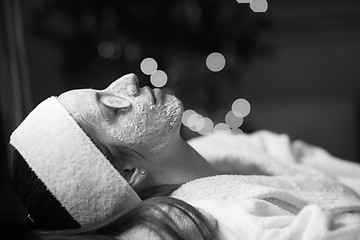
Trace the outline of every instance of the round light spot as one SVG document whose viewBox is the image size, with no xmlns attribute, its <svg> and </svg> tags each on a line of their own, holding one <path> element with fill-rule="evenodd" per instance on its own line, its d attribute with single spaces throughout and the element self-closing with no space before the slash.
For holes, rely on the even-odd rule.
<svg viewBox="0 0 360 240">
<path fill-rule="evenodd" d="M 198 118 L 195 128 L 195 129 L 198 133 L 201 129 L 203 129 L 205 125 L 205 120 L 203 116 L 199 115 L 198 114 Z"/>
<path fill-rule="evenodd" d="M 250 3 L 250 8 L 255 12 L 266 12 L 268 7 L 268 4 L 266 0 L 252 0 Z"/>
<path fill-rule="evenodd" d="M 158 65 L 155 59 L 151 58 L 147 58 L 143 59 L 140 65 L 140 68 L 143 73 L 147 75 L 151 75 L 153 73 L 157 70 Z"/>
<path fill-rule="evenodd" d="M 167 75 L 164 71 L 160 70 L 156 70 L 155 72 L 151 74 L 150 79 L 151 84 L 154 86 L 159 88 L 164 86 L 167 82 Z"/>
<path fill-rule="evenodd" d="M 118 59 L 120 57 L 121 53 L 121 48 L 119 44 L 110 42 L 108 41 L 102 41 L 98 46 L 97 50 L 99 55 L 104 58 L 114 59 Z"/>
<path fill-rule="evenodd" d="M 227 124 L 223 123 L 219 123 L 217 124 L 216 124 L 213 130 L 213 132 L 229 132 L 230 134 L 230 130 L 231 131 L 229 126 Z"/>
<path fill-rule="evenodd" d="M 236 100 L 235 100 L 232 105 L 232 112 L 238 117 L 242 118 L 246 117 L 249 113 L 251 108 L 249 103 L 246 99 L 240 98 Z"/>
<path fill-rule="evenodd" d="M 202 119 L 204 119 L 204 125 L 202 129 L 198 130 L 198 133 L 202 135 L 208 135 L 212 133 L 214 126 L 214 125 L 211 119 L 210 119 L 206 117 Z"/>
<path fill-rule="evenodd" d="M 209 54 L 207 58 L 206 59 L 206 64 L 209 69 L 210 70 L 214 72 L 218 72 L 222 70 L 225 66 L 225 58 L 221 53 L 217 52 L 212 52 L 214 53 Z"/>
<path fill-rule="evenodd" d="M 140 47 L 135 44 L 129 44 L 125 47 L 124 52 L 124 54 L 125 58 L 129 61 L 133 61 L 137 60 L 140 56 L 141 55 L 141 51 Z"/>
<path fill-rule="evenodd" d="M 231 129 L 231 133 L 234 134 L 242 134 L 243 132 L 241 129 L 237 128 L 233 129 Z"/>
<path fill-rule="evenodd" d="M 226 115 L 225 118 L 225 122 L 229 127 L 233 129 L 238 128 L 242 125 L 243 121 L 243 118 L 241 117 L 237 117 L 239 116 L 235 115 L 233 111 L 229 111 Z"/>
<path fill-rule="evenodd" d="M 187 125 L 191 130 L 196 131 L 196 127 L 195 129 L 198 120 L 199 118 L 198 114 L 196 113 L 194 114 L 193 114 L 190 116 L 189 117 L 187 123 Z"/>
<path fill-rule="evenodd" d="M 202 127 L 203 121 L 202 122 L 203 117 L 199 114 L 194 114 L 196 115 L 192 115 L 189 119 L 190 120 L 188 121 L 192 123 L 188 123 L 190 129 L 195 132 L 197 131 L 197 129 Z"/>
<path fill-rule="evenodd" d="M 183 113 L 182 118 L 182 123 L 186 126 L 188 127 L 188 121 L 189 117 L 197 113 L 193 110 L 189 109 L 187 111 L 186 109 Z"/>
</svg>

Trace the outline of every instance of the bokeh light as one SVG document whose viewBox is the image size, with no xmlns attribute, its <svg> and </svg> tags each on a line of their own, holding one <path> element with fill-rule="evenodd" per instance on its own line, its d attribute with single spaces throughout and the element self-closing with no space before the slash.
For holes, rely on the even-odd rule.
<svg viewBox="0 0 360 240">
<path fill-rule="evenodd" d="M 182 123 L 186 126 L 188 127 L 188 121 L 189 117 L 197 113 L 193 110 L 191 109 L 187 109 L 189 110 L 185 110 L 183 113 L 182 118 Z"/>
<path fill-rule="evenodd" d="M 199 133 L 201 135 L 209 135 L 215 132 L 222 132 L 236 134 L 243 133 L 240 127 L 243 123 L 244 119 L 234 114 L 232 110 L 228 112 L 225 117 L 225 122 L 219 123 L 214 126 L 213 122 L 210 118 L 201 116 L 202 115 L 191 109 L 186 109 L 183 113 L 181 121 L 184 126 L 188 127 L 191 131 Z"/>
<path fill-rule="evenodd" d="M 124 50 L 124 57 L 129 61 L 133 61 L 137 60 L 140 56 L 141 55 L 141 51 L 140 47 L 135 44 L 127 44 Z"/>
<path fill-rule="evenodd" d="M 212 52 L 214 53 L 209 54 L 207 58 L 206 59 L 206 64 L 209 69 L 210 70 L 214 72 L 218 72 L 222 70 L 225 66 L 225 58 L 221 53 L 217 52 Z"/>
<path fill-rule="evenodd" d="M 230 128 L 227 124 L 223 123 L 220 123 L 216 124 L 213 130 L 213 132 L 226 132 L 230 133 L 231 132 Z"/>
<path fill-rule="evenodd" d="M 198 114 L 198 118 L 197 122 L 195 126 L 195 130 L 198 132 L 202 129 L 203 129 L 205 125 L 205 121 L 204 117 Z"/>
<path fill-rule="evenodd" d="M 196 127 L 198 122 L 201 117 L 202 119 L 202 116 L 196 113 L 192 115 L 188 118 L 188 120 L 187 124 L 189 128 L 193 131 L 196 131 Z"/>
<path fill-rule="evenodd" d="M 183 111 L 182 119 L 182 123 L 187 127 L 194 132 L 197 132 L 201 135 L 208 135 L 212 133 L 213 132 L 214 124 L 212 120 L 207 117 L 203 117 L 202 115 L 191 109 L 190 109 Z"/>
<path fill-rule="evenodd" d="M 160 70 L 156 70 L 156 71 L 152 73 L 150 77 L 150 81 L 152 85 L 159 88 L 164 86 L 167 82 L 168 77 L 167 76 L 167 75 L 164 71 Z"/>
<path fill-rule="evenodd" d="M 214 125 L 212 120 L 206 117 L 202 118 L 204 119 L 204 126 L 200 129 L 198 131 L 199 134 L 204 135 L 210 135 L 213 131 Z"/>
<path fill-rule="evenodd" d="M 239 98 L 234 101 L 231 108 L 232 108 L 232 112 L 238 117 L 242 118 L 246 117 L 249 113 L 251 108 L 250 105 L 250 104 L 247 100 L 243 98 Z"/>
<path fill-rule="evenodd" d="M 140 65 L 140 68 L 143 73 L 147 75 L 151 75 L 153 73 L 157 70 L 158 65 L 155 59 L 149 57 L 144 59 L 143 59 Z"/>
<path fill-rule="evenodd" d="M 268 4 L 266 0 L 252 0 L 250 3 L 250 8 L 255 12 L 266 12 L 268 8 Z"/>
<path fill-rule="evenodd" d="M 237 128 L 233 129 L 231 129 L 231 133 L 234 134 L 243 134 L 244 133 L 241 129 Z"/>
<path fill-rule="evenodd" d="M 121 47 L 119 44 L 110 42 L 108 41 L 102 41 L 98 46 L 97 50 L 99 55 L 104 58 L 113 59 L 111 60 L 117 59 L 120 57 L 121 53 Z"/>
<path fill-rule="evenodd" d="M 238 128 L 242 125 L 243 121 L 243 118 L 236 115 L 235 115 L 233 111 L 229 111 L 226 115 L 225 118 L 225 122 L 229 127 L 233 129 Z"/>
</svg>

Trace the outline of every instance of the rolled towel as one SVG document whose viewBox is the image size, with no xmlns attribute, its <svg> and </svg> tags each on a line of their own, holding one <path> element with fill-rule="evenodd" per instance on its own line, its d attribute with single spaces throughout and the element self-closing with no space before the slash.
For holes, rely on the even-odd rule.
<svg viewBox="0 0 360 240">
<path fill-rule="evenodd" d="M 187 201 L 201 199 L 232 200 L 262 199 L 271 201 L 275 200 L 289 204 L 300 210 L 307 205 L 311 204 L 315 204 L 328 211 L 334 213 L 338 213 L 352 211 L 360 212 L 360 198 L 349 188 L 336 181 L 307 176 L 258 176 L 254 175 L 250 176 L 230 175 L 219 175 L 197 179 L 184 184 L 178 189 L 172 193 L 172 196 Z"/>
<path fill-rule="evenodd" d="M 142 201 L 127 182 L 110 163 L 61 104 L 56 97 L 50 97 L 39 104 L 14 131 L 10 138 L 10 143 L 23 157 L 30 167 L 53 195 L 81 226 L 86 226 L 105 219 L 128 208 Z"/>
</svg>

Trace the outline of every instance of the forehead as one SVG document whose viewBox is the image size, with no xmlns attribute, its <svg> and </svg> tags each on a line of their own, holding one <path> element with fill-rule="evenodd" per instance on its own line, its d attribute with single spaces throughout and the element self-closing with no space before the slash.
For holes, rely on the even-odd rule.
<svg viewBox="0 0 360 240">
<path fill-rule="evenodd" d="M 73 90 L 67 91 L 58 96 L 58 100 L 62 103 L 66 103 L 70 102 L 77 101 L 81 100 L 81 98 L 88 97 L 96 91 L 97 90 L 89 89 L 75 89 L 77 90 Z"/>
<path fill-rule="evenodd" d="M 99 113 L 94 103 L 96 90 L 90 89 L 81 89 L 77 90 L 73 90 L 65 92 L 58 97 L 58 99 L 60 102 L 75 120 L 80 126 L 87 135 L 92 139 L 101 140 L 103 143 L 102 134 L 98 133 L 97 128 L 99 124 Z"/>
<path fill-rule="evenodd" d="M 97 90 L 89 89 L 80 89 L 78 90 L 72 90 L 64 93 L 59 96 L 58 99 L 61 103 L 67 110 L 72 116 L 86 134 L 91 138 L 98 149 L 107 157 L 115 155 L 132 156 L 134 155 L 132 148 L 108 135 L 106 129 L 102 129 L 100 122 L 102 119 L 95 105 L 94 101 Z M 119 146 L 122 150 L 120 155 Z"/>
<path fill-rule="evenodd" d="M 72 114 L 78 113 L 80 111 L 84 110 L 84 108 L 86 109 L 91 99 L 95 94 L 95 90 L 89 89 L 79 89 L 77 90 L 73 90 L 62 93 L 58 98 L 59 102 Z"/>
</svg>

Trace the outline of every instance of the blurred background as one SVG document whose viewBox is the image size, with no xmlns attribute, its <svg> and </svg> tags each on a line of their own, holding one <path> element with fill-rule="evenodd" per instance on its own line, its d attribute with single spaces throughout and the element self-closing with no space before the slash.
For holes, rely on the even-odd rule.
<svg viewBox="0 0 360 240">
<path fill-rule="evenodd" d="M 359 120 L 360 106 L 360 1 L 356 0 L 291 0 L 268 0 L 267 12 L 254 12 L 247 3 L 239 3 L 235 0 L 159 0 L 155 1 L 135 0 L 31 0 L 2 0 L 0 8 L 0 83 L 2 178 L 2 187 L 6 189 L 7 177 L 6 172 L 9 156 L 8 143 L 9 135 L 32 108 L 50 95 L 57 95 L 73 88 L 89 88 L 102 89 L 124 74 L 132 72 L 138 75 L 141 86 L 159 87 L 179 97 L 188 111 L 199 115 L 185 119 L 181 130 L 184 138 L 188 139 L 204 134 L 197 125 L 200 116 L 210 120 L 213 128 L 219 124 L 228 125 L 228 130 L 250 132 L 262 129 L 288 134 L 293 139 L 299 139 L 324 148 L 335 156 L 351 161 L 359 162 L 360 151 L 358 147 L 360 138 Z M 242 116 L 229 116 L 235 102 L 240 99 L 247 113 Z M 14 199 L 1 197 L 2 203 Z"/>
</svg>

